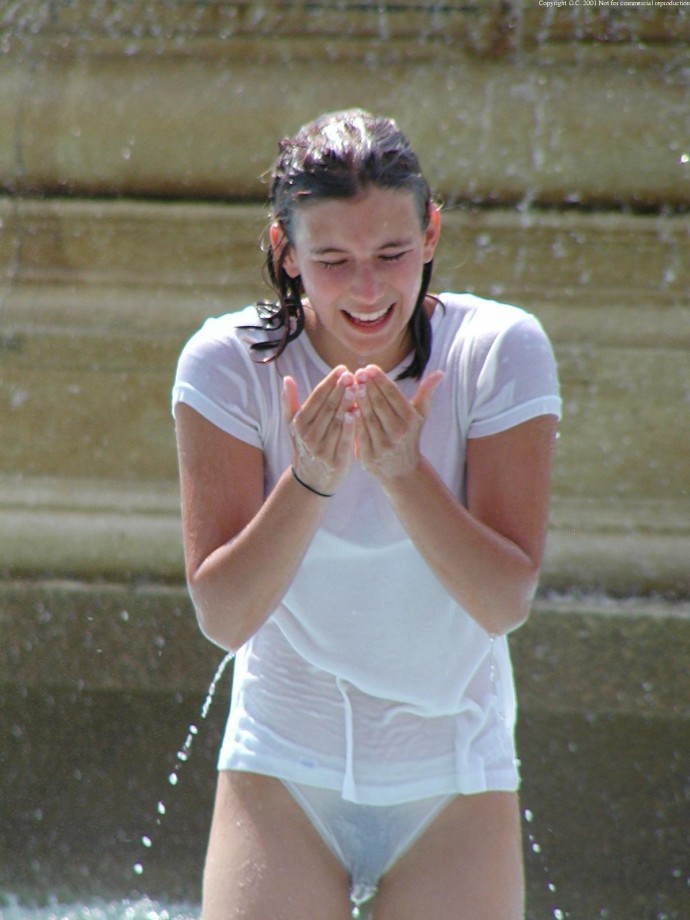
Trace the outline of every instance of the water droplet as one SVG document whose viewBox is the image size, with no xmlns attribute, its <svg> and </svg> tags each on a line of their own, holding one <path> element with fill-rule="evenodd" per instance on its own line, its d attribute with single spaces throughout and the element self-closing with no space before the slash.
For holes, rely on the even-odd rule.
<svg viewBox="0 0 690 920">
<path fill-rule="evenodd" d="M 235 656 L 235 652 L 229 652 L 222 660 L 215 674 L 208 691 L 206 699 L 202 707 L 201 714 L 202 719 L 206 719 L 215 694 L 217 686 L 228 664 L 232 661 Z"/>
<path fill-rule="evenodd" d="M 199 730 L 196 724 L 191 724 L 188 729 L 187 736 L 183 745 L 176 755 L 178 763 L 173 771 L 168 775 L 168 783 L 172 786 L 177 786 L 179 781 L 178 772 L 181 768 L 182 764 L 188 760 L 195 738 L 198 734 Z M 208 691 L 201 713 L 201 718 L 205 719 L 210 708 L 218 683 L 222 676 L 224 671 L 233 658 L 235 653 L 227 653 L 217 669 Z M 167 809 L 163 801 L 159 800 L 156 805 L 156 812 L 160 816 L 165 816 Z M 141 844 L 147 848 L 152 848 L 152 841 L 149 836 L 145 835 L 141 837 Z M 140 876 L 144 871 L 141 863 L 136 863 L 132 870 Z M 155 644 L 161 649 L 165 644 L 164 637 L 158 637 Z M 122 620 L 126 620 L 130 616 L 124 609 L 120 614 Z M 161 817 L 156 820 L 156 825 L 161 826 Z M 176 700 L 180 695 L 176 693 Z M 164 920 L 164 918 L 157 918 L 157 920 Z"/>
<path fill-rule="evenodd" d="M 536 841 L 532 841 L 532 851 L 537 854 L 541 852 L 541 847 Z"/>
<path fill-rule="evenodd" d="M 686 153 L 685 153 L 681 155 L 680 160 L 679 159 L 680 164 L 687 164 L 690 160 L 690 154 Z"/>
<path fill-rule="evenodd" d="M 525 820 L 529 823 L 531 823 L 533 819 L 533 812 L 529 809 L 525 809 L 524 814 Z"/>
<path fill-rule="evenodd" d="M 564 920 L 565 916 L 563 912 L 563 911 L 558 908 L 556 908 L 553 913 L 555 920 Z"/>
</svg>

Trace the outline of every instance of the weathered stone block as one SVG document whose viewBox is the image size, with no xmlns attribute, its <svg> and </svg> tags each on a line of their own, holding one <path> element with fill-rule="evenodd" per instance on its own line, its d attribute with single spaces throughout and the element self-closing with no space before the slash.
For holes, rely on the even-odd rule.
<svg viewBox="0 0 690 920">
<path fill-rule="evenodd" d="M 5 541 L 4 562 L 10 570 L 75 576 L 80 570 L 113 578 L 118 572 L 178 578 L 181 570 L 173 422 L 169 412 L 169 393 L 177 357 L 184 341 L 206 316 L 234 309 L 270 293 L 260 280 L 262 258 L 258 245 L 266 215 L 260 206 L 177 205 L 124 202 L 6 202 L 2 254 L 6 270 L 0 343 L 0 397 L 5 407 L 0 453 Z M 554 506 L 544 582 L 551 587 L 688 593 L 689 491 L 688 447 L 690 314 L 688 310 L 690 221 L 686 218 L 449 210 L 444 216 L 444 235 L 436 267 L 437 289 L 465 289 L 523 305 L 540 316 L 555 345 L 563 384 L 564 412 L 554 480 Z"/>
<path fill-rule="evenodd" d="M 152 1 L 143 15 L 119 0 L 108 17 L 94 16 L 85 0 L 46 11 L 45 3 L 22 4 L 5 17 L 4 66 L 0 75 L 0 178 L 6 187 L 26 192 L 230 198 L 262 195 L 259 178 L 273 159 L 277 138 L 323 111 L 357 104 L 396 116 L 407 130 L 441 192 L 466 199 L 503 202 L 530 201 L 654 206 L 687 205 L 689 199 L 687 43 L 690 19 L 684 9 L 635 10 L 541 9 L 526 0 L 480 4 L 363 4 L 219 3 L 210 8 Z"/>
</svg>

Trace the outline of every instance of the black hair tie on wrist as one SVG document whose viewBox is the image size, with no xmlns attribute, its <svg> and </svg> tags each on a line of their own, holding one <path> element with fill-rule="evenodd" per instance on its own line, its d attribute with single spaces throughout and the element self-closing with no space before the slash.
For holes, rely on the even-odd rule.
<svg viewBox="0 0 690 920">
<path fill-rule="evenodd" d="M 297 473 L 293 465 L 291 469 L 292 474 L 297 482 L 306 489 L 311 492 L 321 497 L 328 498 L 333 497 L 334 493 L 328 493 L 322 492 L 316 489 L 309 485 L 300 478 Z"/>
</svg>

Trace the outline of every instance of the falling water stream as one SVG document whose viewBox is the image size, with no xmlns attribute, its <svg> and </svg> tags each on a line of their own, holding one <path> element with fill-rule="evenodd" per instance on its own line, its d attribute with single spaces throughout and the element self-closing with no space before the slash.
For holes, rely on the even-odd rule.
<svg viewBox="0 0 690 920">
<path fill-rule="evenodd" d="M 175 767 L 168 777 L 169 786 L 176 787 L 179 781 L 180 771 L 189 760 L 195 739 L 199 732 L 197 725 L 193 723 L 189 726 L 185 740 L 176 755 L 176 762 Z M 217 687 L 227 667 L 234 658 L 234 653 L 228 653 L 221 662 L 208 689 L 206 697 L 200 712 L 200 720 L 206 720 L 215 696 Z M 157 803 L 156 808 L 157 815 L 156 824 L 159 828 L 167 811 L 167 806 L 161 798 Z M 144 872 L 145 862 L 142 858 L 133 865 L 133 872 L 140 877 Z M 153 847 L 153 838 L 147 834 L 142 836 L 141 843 L 147 851 Z"/>
</svg>

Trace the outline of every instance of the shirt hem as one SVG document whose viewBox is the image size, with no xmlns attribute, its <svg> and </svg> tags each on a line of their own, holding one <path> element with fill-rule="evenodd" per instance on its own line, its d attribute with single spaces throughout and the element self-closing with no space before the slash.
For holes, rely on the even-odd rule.
<svg viewBox="0 0 690 920">
<path fill-rule="evenodd" d="M 562 409 L 562 402 L 559 396 L 542 396 L 515 407 L 493 418 L 472 423 L 468 432 L 467 438 L 478 438 L 493 435 L 509 429 L 532 419 L 545 415 L 553 415 L 560 420 Z"/>
<path fill-rule="evenodd" d="M 355 795 L 343 795 L 344 780 L 342 775 L 322 770 L 316 775 L 313 770 L 295 765 L 268 765 L 252 757 L 236 756 L 229 759 L 219 759 L 218 771 L 248 772 L 340 793 L 344 799 L 363 805 L 395 805 L 443 795 L 470 795 L 488 792 L 517 792 L 520 786 L 520 777 L 516 767 L 498 767 L 470 774 L 437 776 L 405 784 L 396 783 L 377 785 L 357 783 Z"/>
<path fill-rule="evenodd" d="M 174 417 L 175 408 L 180 402 L 189 406 L 222 431 L 252 446 L 262 448 L 261 438 L 254 432 L 217 406 L 214 402 L 194 388 L 186 384 L 176 384 L 173 390 L 172 412 Z"/>
</svg>

